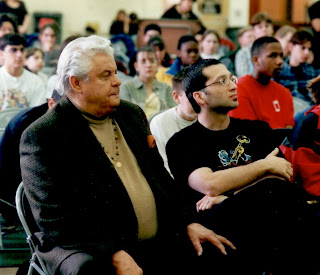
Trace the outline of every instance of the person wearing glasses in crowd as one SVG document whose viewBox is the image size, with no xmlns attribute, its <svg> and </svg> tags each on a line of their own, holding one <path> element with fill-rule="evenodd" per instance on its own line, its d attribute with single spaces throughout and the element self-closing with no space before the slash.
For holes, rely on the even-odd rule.
<svg viewBox="0 0 320 275">
<path fill-rule="evenodd" d="M 221 274 L 226 274 L 233 269 L 247 272 L 242 274 L 253 274 L 248 272 L 254 270 L 275 270 L 278 266 L 293 270 L 300 264 L 306 266 L 306 262 L 317 263 L 315 256 L 314 244 L 319 244 L 315 226 L 311 226 L 303 210 L 304 202 L 301 198 L 303 190 L 288 182 L 294 171 L 288 161 L 277 156 L 279 150 L 273 141 L 273 132 L 266 122 L 243 120 L 229 117 L 228 112 L 239 106 L 237 91 L 237 77 L 231 74 L 224 65 L 214 59 L 203 59 L 188 67 L 183 81 L 183 85 L 190 103 L 198 114 L 198 121 L 172 136 L 166 146 L 169 168 L 177 183 L 181 203 L 189 220 L 193 217 L 207 228 L 223 235 L 233 242 L 237 249 L 229 251 L 227 256 L 219 259 L 219 266 L 223 269 Z M 202 256 L 202 268 L 212 265 L 212 245 L 203 242 L 195 247 Z M 291 241 L 298 236 L 304 236 L 308 239 L 298 243 Z"/>
<path fill-rule="evenodd" d="M 239 106 L 230 112 L 230 116 L 243 119 L 260 120 L 267 122 L 271 128 L 292 128 L 294 125 L 294 116 L 293 100 L 289 89 L 270 79 L 281 72 L 283 61 L 283 52 L 280 42 L 276 39 L 272 37 L 263 37 L 255 40 L 251 49 L 252 60 L 254 68 L 252 75 L 245 75 L 239 79 L 238 88 L 238 94 Z"/>
</svg>

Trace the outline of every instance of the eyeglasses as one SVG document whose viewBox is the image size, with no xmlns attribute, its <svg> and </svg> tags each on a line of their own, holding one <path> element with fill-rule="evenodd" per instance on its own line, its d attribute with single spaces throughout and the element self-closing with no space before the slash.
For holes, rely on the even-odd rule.
<svg viewBox="0 0 320 275">
<path fill-rule="evenodd" d="M 215 84 L 219 84 L 223 86 L 226 86 L 230 84 L 230 80 L 231 81 L 236 84 L 238 83 L 238 79 L 237 76 L 233 75 L 229 77 L 225 77 L 206 86 L 204 88 L 208 87 Z"/>
</svg>

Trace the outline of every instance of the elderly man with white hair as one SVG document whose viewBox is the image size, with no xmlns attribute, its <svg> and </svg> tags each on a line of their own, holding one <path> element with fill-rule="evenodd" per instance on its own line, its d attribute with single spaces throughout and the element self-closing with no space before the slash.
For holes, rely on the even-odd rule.
<svg viewBox="0 0 320 275">
<path fill-rule="evenodd" d="M 63 96 L 54 109 L 46 114 L 30 126 L 23 134 L 20 147 L 22 177 L 32 212 L 39 228 L 37 235 L 41 244 L 38 252 L 46 262 L 50 274 L 184 274 L 182 265 L 179 261 L 179 256 L 184 255 L 177 248 L 176 234 L 177 208 L 171 198 L 172 188 L 172 179 L 166 171 L 154 143 L 145 115 L 139 107 L 131 103 L 119 99 L 120 82 L 116 74 L 117 70 L 110 41 L 98 36 L 77 38 L 67 45 L 60 56 L 57 70 L 58 80 L 56 88 Z M 211 232 L 210 239 L 225 253 L 223 242 L 232 247 L 228 240 Z M 200 243 L 200 239 L 205 237 L 193 233 L 193 239 Z M 175 273 L 175 267 L 179 268 L 179 273 Z"/>
</svg>

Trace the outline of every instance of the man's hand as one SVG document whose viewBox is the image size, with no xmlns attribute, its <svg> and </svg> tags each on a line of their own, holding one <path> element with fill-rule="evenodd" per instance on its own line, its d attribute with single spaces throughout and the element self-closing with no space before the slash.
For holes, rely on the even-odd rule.
<svg viewBox="0 0 320 275">
<path fill-rule="evenodd" d="M 277 157 L 278 152 L 279 154 L 279 150 L 280 149 L 276 148 L 264 159 L 266 161 L 267 169 L 267 170 L 270 174 L 280 176 L 287 180 L 291 180 L 290 179 L 293 174 L 293 169 L 291 163 L 286 160 L 283 158 Z"/>
<path fill-rule="evenodd" d="M 227 245 L 233 249 L 236 249 L 234 245 L 228 240 L 224 237 L 216 234 L 211 230 L 208 229 L 200 224 L 196 223 L 192 223 L 187 226 L 187 233 L 194 247 L 197 252 L 198 256 L 201 256 L 203 251 L 201 244 L 202 243 L 207 241 L 210 242 L 218 248 L 223 254 L 227 255 L 225 248 L 223 244 L 223 243 Z"/>
<path fill-rule="evenodd" d="M 229 197 L 222 195 L 220 195 L 218 196 L 213 197 L 209 196 L 205 196 L 200 200 L 196 203 L 196 207 L 198 212 L 201 210 L 204 210 L 211 209 L 213 205 L 219 204 L 223 201 Z"/>
<path fill-rule="evenodd" d="M 142 275 L 143 273 L 142 269 L 140 268 L 134 260 L 128 253 L 123 250 L 121 250 L 112 255 L 112 264 L 114 267 L 117 275 Z"/>
</svg>

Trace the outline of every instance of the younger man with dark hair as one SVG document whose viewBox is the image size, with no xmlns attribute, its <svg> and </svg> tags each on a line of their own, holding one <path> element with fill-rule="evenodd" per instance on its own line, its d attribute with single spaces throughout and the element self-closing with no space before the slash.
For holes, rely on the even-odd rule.
<svg viewBox="0 0 320 275">
<path fill-rule="evenodd" d="M 271 78 L 280 73 L 283 60 L 283 52 L 280 44 L 277 39 L 270 37 L 263 37 L 256 40 L 253 44 L 251 51 L 252 59 L 254 67 L 252 75 L 245 75 L 239 79 L 238 88 L 238 92 L 239 106 L 230 112 L 230 116 L 243 119 L 258 120 L 267 122 L 271 128 L 291 128 L 294 126 L 293 109 L 293 101 L 289 90 L 272 80 Z"/>
<path fill-rule="evenodd" d="M 0 111 L 9 108 L 24 108 L 36 106 L 46 102 L 46 92 L 44 83 L 40 77 L 24 69 L 24 49 L 26 46 L 26 40 L 21 36 L 17 34 L 5 34 L 0 40 L 0 56 L 4 59 L 4 64 L 0 69 Z"/>
<path fill-rule="evenodd" d="M 274 77 L 275 80 L 290 90 L 294 100 L 295 114 L 299 112 L 304 110 L 312 105 L 312 97 L 306 88 L 308 81 L 314 78 L 320 74 L 320 70 L 315 68 L 307 63 L 307 61 L 310 55 L 310 50 L 312 46 L 312 35 L 308 31 L 302 30 L 298 30 L 293 36 L 289 44 L 290 57 L 284 61 L 282 70 L 279 75 Z"/>
<path fill-rule="evenodd" d="M 177 133 L 168 141 L 166 149 L 170 169 L 178 185 L 181 202 L 185 210 L 185 217 L 188 221 L 197 220 L 208 228 L 210 228 L 232 240 L 237 248 L 234 257 L 226 258 L 226 264 L 222 264 L 225 274 L 232 265 L 237 267 L 237 272 L 241 271 L 264 270 L 275 270 L 280 266 L 293 270 L 300 265 L 306 268 L 306 261 L 317 264 L 315 251 L 310 248 L 319 241 L 314 227 L 310 226 L 303 210 L 304 203 L 301 199 L 300 189 L 288 182 L 293 173 L 291 164 L 283 158 L 277 157 L 279 151 L 273 141 L 271 130 L 265 122 L 235 119 L 228 116 L 228 112 L 238 106 L 236 78 L 218 60 L 210 59 L 199 61 L 187 68 L 186 74 L 183 83 L 187 96 L 198 115 L 198 121 Z M 197 214 L 195 205 L 204 195 L 217 198 L 224 195 L 221 202 L 210 210 Z M 298 243 L 291 241 L 298 236 L 304 236 L 308 239 Z M 212 266 L 212 260 L 202 265 Z M 235 260 L 240 260 L 234 265 L 230 263 Z M 202 251 L 200 243 L 197 250 Z M 204 252 L 208 253 L 209 245 Z"/>
</svg>

